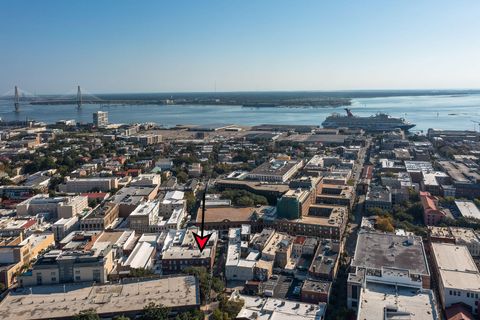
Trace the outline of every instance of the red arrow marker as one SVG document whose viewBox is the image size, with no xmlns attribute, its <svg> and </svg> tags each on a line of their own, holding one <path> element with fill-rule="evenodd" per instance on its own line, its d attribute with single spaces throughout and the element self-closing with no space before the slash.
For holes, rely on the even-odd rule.
<svg viewBox="0 0 480 320">
<path fill-rule="evenodd" d="M 208 234 L 204 236 L 201 236 L 194 232 L 192 232 L 194 236 L 196 242 L 199 248 L 199 249 L 201 253 L 206 246 L 211 236 L 211 234 Z"/>
<path fill-rule="evenodd" d="M 201 224 L 200 235 L 194 232 L 192 232 L 194 236 L 196 242 L 199 248 L 200 252 L 202 252 L 209 240 L 212 234 L 204 235 L 204 231 L 205 211 L 205 206 L 206 196 L 208 185 L 208 180 L 207 182 L 203 196 L 202 217 Z"/>
</svg>

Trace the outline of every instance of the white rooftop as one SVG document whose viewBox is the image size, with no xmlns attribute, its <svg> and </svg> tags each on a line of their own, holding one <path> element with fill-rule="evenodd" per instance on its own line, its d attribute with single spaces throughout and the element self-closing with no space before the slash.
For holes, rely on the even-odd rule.
<svg viewBox="0 0 480 320">
<path fill-rule="evenodd" d="M 436 312 L 433 292 L 430 290 L 422 290 L 398 287 L 387 285 L 369 283 L 366 288 L 362 290 L 359 305 L 357 320 L 402 320 L 400 319 L 433 320 L 438 319 Z"/>
<path fill-rule="evenodd" d="M 480 211 L 473 201 L 466 201 L 456 200 L 455 203 L 462 216 L 465 217 L 480 219 Z"/>
</svg>

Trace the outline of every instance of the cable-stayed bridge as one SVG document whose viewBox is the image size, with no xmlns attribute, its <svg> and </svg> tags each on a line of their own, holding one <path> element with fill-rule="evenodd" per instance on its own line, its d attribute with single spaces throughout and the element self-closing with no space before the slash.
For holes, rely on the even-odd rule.
<svg viewBox="0 0 480 320">
<path fill-rule="evenodd" d="M 0 96 L 0 100 L 7 100 L 12 102 L 12 106 L 17 113 L 20 109 L 22 104 L 39 105 L 75 105 L 79 108 L 81 108 L 82 104 L 104 104 L 119 103 L 119 101 L 105 100 L 88 93 L 79 86 L 75 89 L 62 95 L 39 95 L 33 94 L 16 86 L 13 89 Z"/>
</svg>

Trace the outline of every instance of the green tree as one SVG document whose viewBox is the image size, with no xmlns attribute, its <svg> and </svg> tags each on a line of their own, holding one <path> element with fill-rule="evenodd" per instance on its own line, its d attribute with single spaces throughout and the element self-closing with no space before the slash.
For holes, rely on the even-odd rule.
<svg viewBox="0 0 480 320">
<path fill-rule="evenodd" d="M 188 175 L 187 173 L 183 171 L 179 171 L 176 175 L 177 178 L 179 183 L 186 183 L 188 179 Z"/>
<path fill-rule="evenodd" d="M 411 215 L 416 221 L 423 221 L 423 213 L 424 213 L 422 204 L 420 203 L 422 202 L 417 202 L 413 204 L 407 209 L 407 213 Z"/>
<path fill-rule="evenodd" d="M 130 318 L 124 315 L 118 315 L 120 316 L 116 316 L 112 319 L 115 320 L 130 320 Z"/>
<path fill-rule="evenodd" d="M 224 319 L 235 319 L 238 314 L 243 307 L 244 305 L 244 300 L 238 299 L 240 300 L 231 300 L 227 297 L 223 295 L 222 295 L 220 299 L 219 308 L 224 314 Z M 227 317 L 225 317 L 226 313 Z"/>
<path fill-rule="evenodd" d="M 100 318 L 94 309 L 89 309 L 87 310 L 83 310 L 73 317 L 74 320 L 100 320 Z"/>
<path fill-rule="evenodd" d="M 215 320 L 229 320 L 228 315 L 229 314 L 225 313 L 218 308 L 214 310 L 212 314 L 212 319 Z"/>
<path fill-rule="evenodd" d="M 190 213 L 192 213 L 195 208 L 196 204 L 196 198 L 193 192 L 189 191 L 185 193 L 185 197 L 187 205 L 187 211 Z"/>
<path fill-rule="evenodd" d="M 195 309 L 187 312 L 183 312 L 179 314 L 175 317 L 175 320 L 204 320 L 205 316 L 204 313 L 199 310 Z"/>
<path fill-rule="evenodd" d="M 143 315 L 141 316 L 141 320 L 166 320 L 168 319 L 169 309 L 165 307 L 161 304 L 155 304 L 154 302 L 150 302 L 148 305 L 143 308 Z"/>
<path fill-rule="evenodd" d="M 251 198 L 247 196 L 243 196 L 235 199 L 235 204 L 240 206 L 244 206 L 248 207 L 249 206 L 253 206 L 254 204 L 254 200 Z"/>
</svg>

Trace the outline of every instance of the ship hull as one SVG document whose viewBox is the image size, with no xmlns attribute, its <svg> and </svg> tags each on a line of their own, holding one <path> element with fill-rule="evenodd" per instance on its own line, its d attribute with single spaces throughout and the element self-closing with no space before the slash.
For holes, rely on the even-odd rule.
<svg viewBox="0 0 480 320">
<path fill-rule="evenodd" d="M 405 131 L 409 130 L 415 126 L 415 124 L 403 123 L 396 124 L 390 123 L 347 123 L 331 121 L 326 120 L 322 124 L 323 127 L 329 129 L 335 129 L 345 127 L 353 129 L 362 129 L 366 131 L 372 132 L 379 131 L 391 131 L 396 129 L 400 129 Z"/>
</svg>

